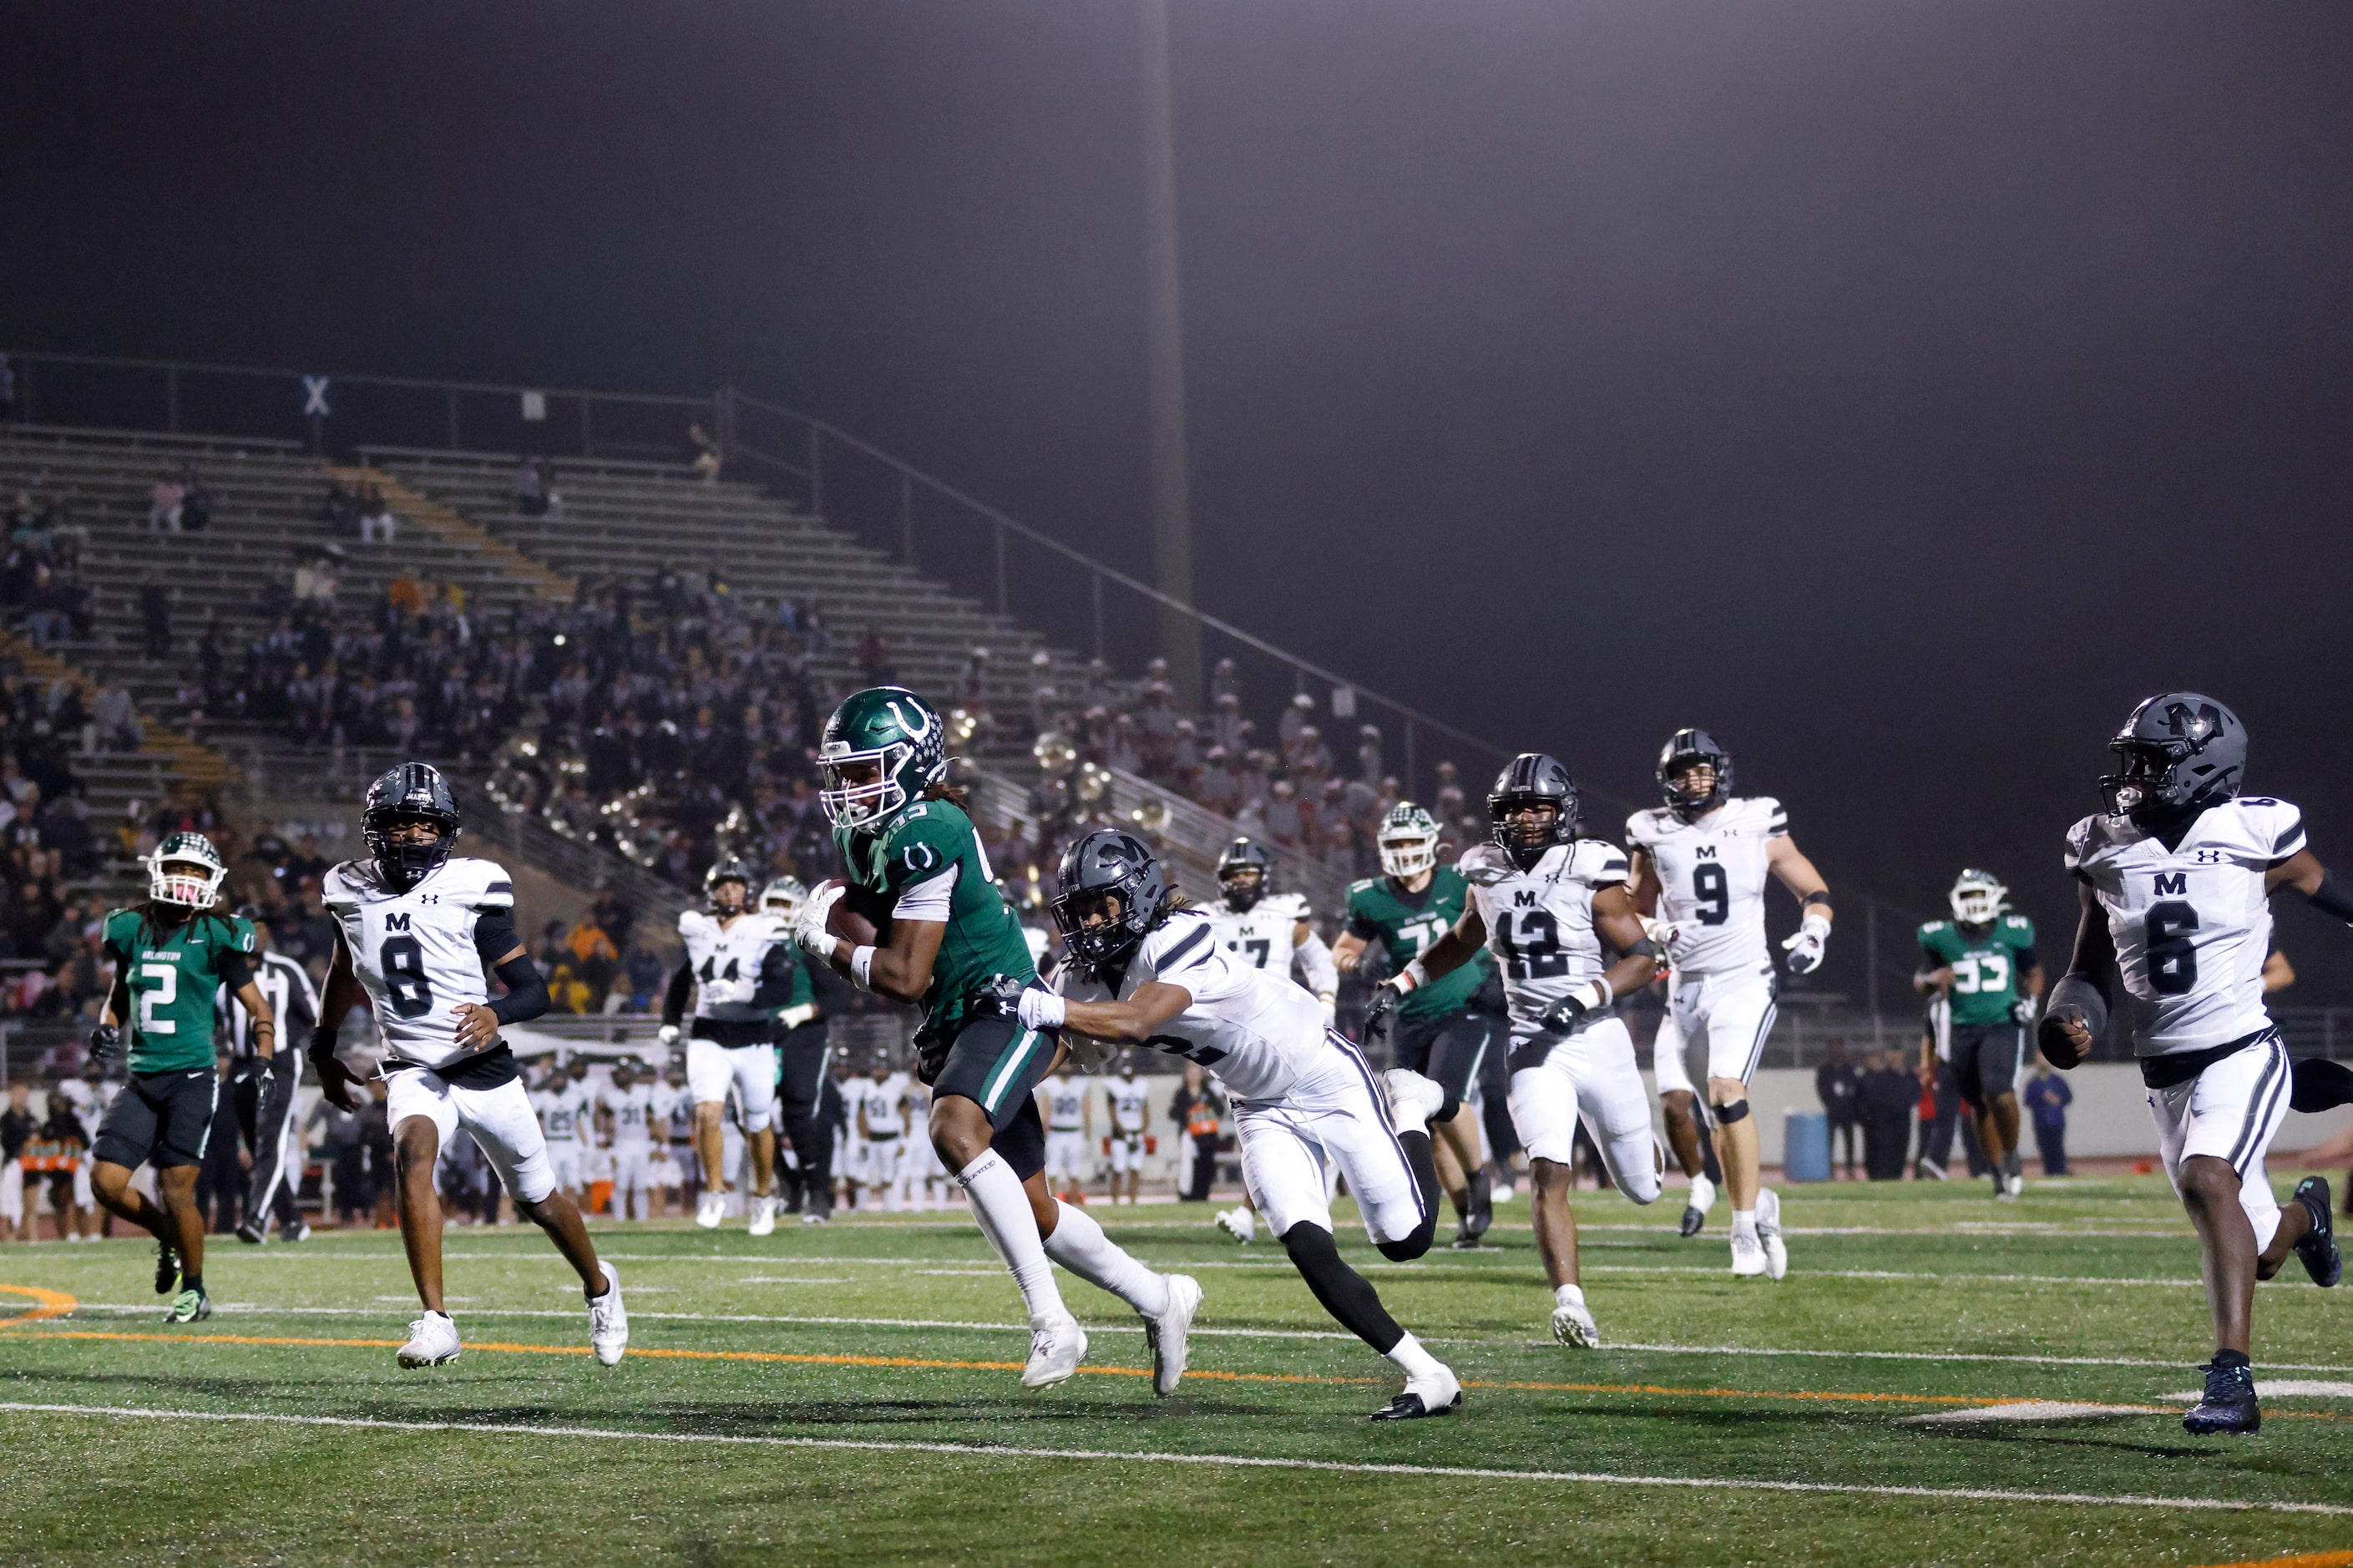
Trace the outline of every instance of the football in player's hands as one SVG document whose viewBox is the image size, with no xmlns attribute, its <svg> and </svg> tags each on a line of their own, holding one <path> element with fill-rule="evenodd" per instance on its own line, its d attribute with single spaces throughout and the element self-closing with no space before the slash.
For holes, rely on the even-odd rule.
<svg viewBox="0 0 2353 1568">
<path fill-rule="evenodd" d="M 2055 1067 L 2064 1070 L 2073 1068 L 2086 1058 L 2094 1042 L 2083 1013 L 2076 1007 L 2063 1005 L 2054 1008 L 2042 1019 L 2037 1030 L 2038 1046 L 2043 1055 Z"/>
</svg>

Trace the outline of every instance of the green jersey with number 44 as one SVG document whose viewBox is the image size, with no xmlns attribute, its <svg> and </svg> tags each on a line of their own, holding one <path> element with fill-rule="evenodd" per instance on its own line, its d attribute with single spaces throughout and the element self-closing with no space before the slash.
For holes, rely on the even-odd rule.
<svg viewBox="0 0 2353 1568">
<path fill-rule="evenodd" d="M 1430 884 L 1419 893 L 1405 892 L 1391 877 L 1378 877 L 1352 883 L 1347 895 L 1347 930 L 1361 940 L 1381 943 L 1394 970 L 1402 968 L 1451 930 L 1467 907 L 1468 883 L 1452 866 L 1436 866 Z M 1398 1005 L 1397 1015 L 1409 1019 L 1440 1016 L 1466 1010 L 1493 971 L 1493 955 L 1482 945 L 1467 963 L 1408 994 Z"/>
<path fill-rule="evenodd" d="M 249 920 L 206 911 L 165 929 L 142 909 L 111 910 L 102 924 L 102 942 L 129 988 L 130 1016 L 121 1022 L 129 1038 L 128 1068 L 135 1075 L 212 1068 L 216 994 L 227 978 L 223 964 L 248 980 L 256 936 Z"/>
<path fill-rule="evenodd" d="M 1927 970 L 1950 967 L 1955 974 L 1949 994 L 1952 1023 L 1957 1026 L 1989 1026 L 2013 1023 L 2012 1005 L 2026 994 L 2021 984 L 2023 973 L 2034 966 L 2034 931 L 2030 920 L 2006 912 L 1986 925 L 1963 927 L 1949 920 L 1931 921 L 1920 927 L 1919 940 Z"/>
<path fill-rule="evenodd" d="M 879 834 L 866 834 L 845 825 L 835 829 L 835 841 L 849 871 L 853 904 L 871 914 L 944 921 L 947 926 L 921 1006 L 926 1034 L 944 1041 L 961 1029 L 969 999 L 990 976 L 1002 973 L 1032 981 L 1037 973 L 1019 921 L 998 889 L 974 824 L 964 811 L 949 801 L 934 799 L 911 803 Z"/>
</svg>

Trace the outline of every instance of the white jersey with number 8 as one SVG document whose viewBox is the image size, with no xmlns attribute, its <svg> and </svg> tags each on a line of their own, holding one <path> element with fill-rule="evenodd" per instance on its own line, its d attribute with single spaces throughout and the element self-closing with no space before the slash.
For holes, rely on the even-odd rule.
<svg viewBox="0 0 2353 1568">
<path fill-rule="evenodd" d="M 2268 797 L 2241 797 L 2206 808 L 2173 850 L 2122 816 L 2086 816 L 2069 831 L 2065 861 L 2068 870 L 2091 887 L 2108 920 L 2137 1056 L 2152 1056 L 2202 1049 L 2242 1038 L 2269 1026 L 2261 977 L 2273 931 L 2264 876 L 2273 866 L 2303 849 L 2306 838 L 2297 806 Z"/>
<path fill-rule="evenodd" d="M 354 971 L 369 995 L 388 1055 L 405 1062 L 437 1068 L 478 1053 L 458 1043 L 454 1009 L 461 1004 L 485 1005 L 489 999 L 484 963 L 476 947 L 475 929 L 481 915 L 512 911 L 513 883 L 502 867 L 485 859 L 453 857 L 405 893 L 388 888 L 372 859 L 339 863 L 324 878 L 323 900 L 351 952 Z"/>
</svg>

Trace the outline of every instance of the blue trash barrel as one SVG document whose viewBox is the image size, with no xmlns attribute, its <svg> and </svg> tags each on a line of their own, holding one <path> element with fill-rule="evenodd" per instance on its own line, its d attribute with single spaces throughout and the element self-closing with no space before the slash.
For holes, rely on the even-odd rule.
<svg viewBox="0 0 2353 1568">
<path fill-rule="evenodd" d="M 1794 1183 L 1830 1182 L 1832 1178 L 1831 1148 L 1828 1119 L 1826 1113 L 1789 1111 L 1786 1116 L 1783 1171 L 1785 1180 Z"/>
</svg>

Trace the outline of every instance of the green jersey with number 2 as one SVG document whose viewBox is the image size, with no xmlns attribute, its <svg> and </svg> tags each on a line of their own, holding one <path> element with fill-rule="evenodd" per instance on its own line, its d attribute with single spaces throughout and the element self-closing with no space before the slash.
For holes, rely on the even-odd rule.
<svg viewBox="0 0 2353 1568">
<path fill-rule="evenodd" d="M 1928 970 L 1951 966 L 1955 975 L 1949 994 L 1952 1023 L 1957 1026 L 1990 1026 L 2012 1023 L 2011 1005 L 2026 994 L 2021 989 L 2022 973 L 2034 965 L 2034 931 L 2030 921 L 2016 914 L 2003 914 L 1986 926 L 1964 928 L 1950 920 L 1928 922 L 1920 928 L 1919 941 Z"/>
<path fill-rule="evenodd" d="M 868 836 L 838 826 L 834 836 L 861 904 L 890 913 L 909 891 L 953 872 L 944 938 L 921 1006 L 926 1033 L 944 1041 L 961 1029 L 969 998 L 990 975 L 1004 973 L 1032 981 L 1037 972 L 1017 915 L 997 889 L 983 847 L 969 817 L 952 802 L 934 799 L 912 803 L 879 835 Z"/>
<path fill-rule="evenodd" d="M 216 997 L 223 983 L 221 962 L 231 953 L 249 960 L 256 948 L 253 925 L 243 918 L 204 912 L 165 930 L 141 908 L 113 910 L 105 917 L 101 940 L 129 988 L 130 1017 L 121 1021 L 129 1036 L 128 1068 L 138 1075 L 213 1067 Z"/>
<path fill-rule="evenodd" d="M 1468 883 L 1453 867 L 1440 864 L 1433 870 L 1431 882 L 1418 894 L 1405 892 L 1388 877 L 1378 877 L 1352 883 L 1347 894 L 1348 931 L 1361 940 L 1380 942 L 1394 969 L 1401 969 L 1451 929 L 1466 908 Z M 1482 945 L 1469 963 L 1408 994 L 1397 1007 L 1398 1016 L 1413 1019 L 1465 1011 L 1493 971 L 1493 954 Z"/>
</svg>

